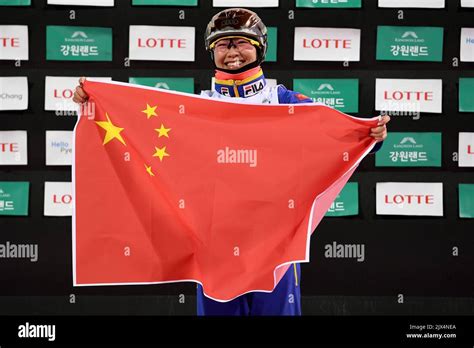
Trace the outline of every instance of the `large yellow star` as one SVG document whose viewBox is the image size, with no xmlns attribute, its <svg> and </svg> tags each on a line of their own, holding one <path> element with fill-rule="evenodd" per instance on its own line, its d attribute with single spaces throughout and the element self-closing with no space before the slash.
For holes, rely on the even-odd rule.
<svg viewBox="0 0 474 348">
<path fill-rule="evenodd" d="M 154 176 L 156 175 L 152 172 L 152 168 L 151 166 L 147 166 L 145 163 L 145 167 L 147 172 L 150 176 Z"/>
<path fill-rule="evenodd" d="M 154 129 L 159 133 L 158 136 L 160 137 L 164 136 L 168 138 L 169 138 L 168 132 L 172 129 L 168 128 L 165 128 L 163 124 L 160 125 L 162 126 L 158 129 Z"/>
<path fill-rule="evenodd" d="M 155 147 L 156 152 L 155 153 L 153 156 L 154 157 L 159 157 L 160 161 L 162 161 L 164 157 L 166 157 L 171 156 L 167 153 L 166 152 L 166 146 L 162 147 L 164 148 L 159 148 Z"/>
<path fill-rule="evenodd" d="M 158 116 L 157 115 L 155 111 L 157 107 L 158 106 L 150 106 L 147 102 L 147 106 L 146 110 L 141 111 L 147 115 L 147 119 L 149 119 L 154 116 Z"/>
<path fill-rule="evenodd" d="M 103 145 L 107 144 L 107 143 L 116 138 L 118 140 L 123 144 L 126 145 L 125 142 L 120 134 L 120 133 L 125 128 L 116 127 L 118 126 L 113 125 L 110 119 L 108 114 L 106 113 L 107 122 L 105 121 L 96 121 L 96 125 L 97 124 L 102 128 L 106 130 L 106 133 L 104 138 Z"/>
</svg>

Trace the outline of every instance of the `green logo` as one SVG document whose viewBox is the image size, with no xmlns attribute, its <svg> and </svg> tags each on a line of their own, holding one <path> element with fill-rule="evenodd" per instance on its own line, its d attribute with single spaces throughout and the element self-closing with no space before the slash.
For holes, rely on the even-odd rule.
<svg viewBox="0 0 474 348">
<path fill-rule="evenodd" d="M 389 132 L 381 149 L 376 154 L 376 158 L 375 163 L 377 167 L 441 167 L 441 146 L 442 134 L 426 132 L 420 133 L 405 133 Z"/>
<path fill-rule="evenodd" d="M 47 60 L 84 61 L 112 61 L 112 28 L 68 26 L 47 26 Z"/>
<path fill-rule="evenodd" d="M 324 216 L 335 217 L 346 216 L 359 215 L 358 199 L 359 201 L 358 192 L 358 183 L 354 182 L 348 182 L 344 187 L 331 205 L 327 212 Z"/>
<path fill-rule="evenodd" d="M 268 48 L 265 60 L 267 62 L 276 62 L 277 60 L 277 28 L 275 27 L 269 27 L 267 28 L 268 40 Z"/>
<path fill-rule="evenodd" d="M 0 0 L 0 6 L 30 6 L 31 4 L 31 0 Z"/>
<path fill-rule="evenodd" d="M 474 112 L 474 78 L 459 78 L 459 112 Z"/>
<path fill-rule="evenodd" d="M 316 102 L 321 102 L 342 112 L 349 113 L 357 113 L 359 110 L 359 79 L 293 79 L 293 89 L 311 98 Z"/>
<path fill-rule="evenodd" d="M 474 184 L 458 184 L 459 194 L 459 213 L 461 218 L 474 218 Z"/>
<path fill-rule="evenodd" d="M 443 58 L 443 28 L 439 27 L 417 27 L 395 26 L 379 26 L 377 36 L 377 60 L 415 61 L 428 61 L 441 62 Z"/>
<path fill-rule="evenodd" d="M 296 7 L 313 8 L 361 8 L 361 0 L 296 0 Z"/>
<path fill-rule="evenodd" d="M 149 77 L 129 77 L 129 83 L 146 86 L 165 89 L 182 92 L 189 93 L 194 93 L 194 78 L 173 78 L 155 77 L 157 78 Z"/>
<path fill-rule="evenodd" d="M 0 182 L 0 215 L 28 216 L 29 183 L 30 182 Z"/>
<path fill-rule="evenodd" d="M 171 6 L 197 6 L 197 4 L 198 0 L 132 0 L 132 5 L 152 5 Z"/>
</svg>

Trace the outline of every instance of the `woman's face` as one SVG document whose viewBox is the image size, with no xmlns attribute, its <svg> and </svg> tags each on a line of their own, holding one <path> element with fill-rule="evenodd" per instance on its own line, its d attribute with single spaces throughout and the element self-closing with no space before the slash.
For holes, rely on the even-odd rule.
<svg viewBox="0 0 474 348">
<path fill-rule="evenodd" d="M 221 69 L 233 70 L 237 70 L 257 60 L 257 50 L 249 41 L 243 38 L 233 38 L 231 39 L 222 39 L 217 41 L 214 47 L 214 60 L 217 67 Z"/>
</svg>

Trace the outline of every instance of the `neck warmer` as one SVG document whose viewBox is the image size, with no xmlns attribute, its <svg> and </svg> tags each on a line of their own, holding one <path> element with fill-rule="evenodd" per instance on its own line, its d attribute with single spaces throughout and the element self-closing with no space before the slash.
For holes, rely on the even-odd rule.
<svg viewBox="0 0 474 348">
<path fill-rule="evenodd" d="M 230 97 L 236 97 L 247 98 L 257 94 L 260 91 L 266 86 L 266 81 L 262 70 L 260 66 L 238 73 L 234 74 L 216 70 L 215 77 L 215 90 L 221 94 Z"/>
</svg>

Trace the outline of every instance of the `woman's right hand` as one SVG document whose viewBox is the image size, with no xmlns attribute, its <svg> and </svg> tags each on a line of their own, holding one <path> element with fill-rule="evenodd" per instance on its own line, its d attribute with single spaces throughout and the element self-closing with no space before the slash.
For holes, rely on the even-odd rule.
<svg viewBox="0 0 474 348">
<path fill-rule="evenodd" d="M 76 87 L 73 98 L 72 100 L 76 103 L 81 104 L 87 101 L 89 97 L 85 91 L 83 90 L 82 86 L 83 82 L 87 79 L 85 77 L 81 77 L 79 80 L 79 85 Z"/>
</svg>

